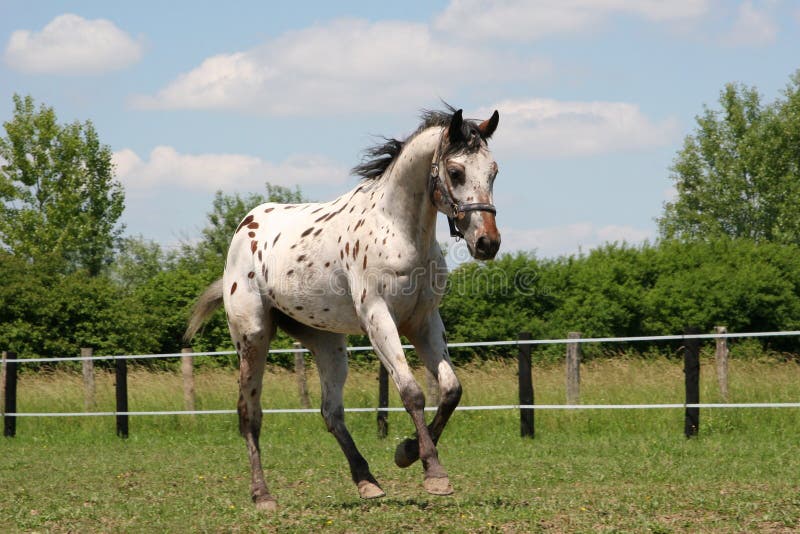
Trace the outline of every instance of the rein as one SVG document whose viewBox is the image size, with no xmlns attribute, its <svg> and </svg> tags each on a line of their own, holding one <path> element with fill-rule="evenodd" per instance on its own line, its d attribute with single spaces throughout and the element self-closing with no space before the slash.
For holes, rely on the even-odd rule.
<svg viewBox="0 0 800 534">
<path fill-rule="evenodd" d="M 456 199 L 452 192 L 452 186 L 449 177 L 442 177 L 439 167 L 439 156 L 444 137 L 443 133 L 434 155 L 428 180 L 428 184 L 430 200 L 436 208 L 447 216 L 451 237 L 464 239 L 464 235 L 456 226 L 455 219 L 462 219 L 467 212 L 474 211 L 485 211 L 496 215 L 496 208 L 493 204 L 485 203 L 464 203 Z"/>
</svg>

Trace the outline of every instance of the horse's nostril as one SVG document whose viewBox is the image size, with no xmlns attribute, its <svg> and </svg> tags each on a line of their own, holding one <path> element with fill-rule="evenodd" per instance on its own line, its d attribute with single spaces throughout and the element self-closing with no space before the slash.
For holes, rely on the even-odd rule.
<svg viewBox="0 0 800 534">
<path fill-rule="evenodd" d="M 480 236 L 475 243 L 476 256 L 480 259 L 493 259 L 499 248 L 499 240 L 493 240 L 486 236 Z"/>
</svg>

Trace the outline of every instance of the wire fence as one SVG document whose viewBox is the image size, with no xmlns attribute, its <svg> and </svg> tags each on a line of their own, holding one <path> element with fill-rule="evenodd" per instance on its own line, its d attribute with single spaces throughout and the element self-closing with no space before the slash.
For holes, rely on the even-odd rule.
<svg viewBox="0 0 800 534">
<path fill-rule="evenodd" d="M 499 341 L 465 342 L 448 343 L 448 348 L 548 345 L 558 344 L 615 343 L 673 341 L 800 336 L 800 330 L 771 332 L 693 334 L 685 334 L 657 336 L 607 337 L 586 338 L 574 337 L 559 339 L 523 339 Z M 536 410 L 639 410 L 666 409 L 755 409 L 800 408 L 800 402 L 768 403 L 710 403 L 687 402 L 681 403 L 637 404 L 520 404 L 460 406 L 456 410 L 465 411 L 517 410 L 523 411 Z M 7 417 L 79 417 L 189 415 L 226 415 L 237 414 L 235 409 L 219 409 L 221 410 L 103 411 L 30 413 L 12 411 L 2 414 Z M 48 362 L 115 360 L 137 360 L 188 357 L 213 357 L 235 355 L 236 351 L 213 351 L 209 352 L 189 352 L 165 354 L 143 354 L 44 358 L 5 358 L 2 362 L 17 364 Z M 361 412 L 381 413 L 406 411 L 401 407 L 380 406 L 373 408 L 345 408 L 346 412 L 356 413 Z M 295 414 L 318 413 L 318 409 L 304 408 L 263 409 L 263 414 Z M 308 349 L 303 348 L 271 349 L 270 354 L 309 353 Z M 348 346 L 348 352 L 374 351 L 372 346 Z M 403 345 L 403 349 L 413 349 L 412 345 Z M 434 411 L 437 407 L 428 407 L 425 411 Z"/>
<path fill-rule="evenodd" d="M 779 337 L 800 336 L 800 331 L 784 331 L 741 333 L 687 334 L 652 336 L 577 338 L 551 339 L 526 339 L 495 341 L 465 342 L 447 343 L 448 348 L 492 347 L 503 346 L 573 344 L 675 341 L 745 338 Z M 90 356 L 34 358 L 8 358 L 5 362 L 28 363 L 35 363 L 96 360 L 128 360 L 174 358 L 185 356 L 195 357 L 208 356 L 228 356 L 238 354 L 233 350 L 228 351 L 217 351 L 182 353 Z M 307 348 L 288 348 L 286 349 L 270 349 L 269 354 L 275 354 L 310 353 Z M 374 351 L 373 346 L 354 346 L 346 348 L 348 352 L 357 352 Z M 402 349 L 414 349 L 413 345 L 402 345 Z"/>
</svg>

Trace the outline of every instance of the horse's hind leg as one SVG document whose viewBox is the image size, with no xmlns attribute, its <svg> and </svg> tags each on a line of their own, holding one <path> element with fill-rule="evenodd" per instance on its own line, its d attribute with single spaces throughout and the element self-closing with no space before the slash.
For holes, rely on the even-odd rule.
<svg viewBox="0 0 800 534">
<path fill-rule="evenodd" d="M 227 299 L 226 308 L 228 312 L 230 333 L 239 356 L 239 389 L 238 410 L 240 431 L 246 443 L 251 471 L 251 496 L 258 510 L 272 511 L 277 508 L 275 500 L 268 491 L 261 463 L 259 440 L 262 418 L 261 396 L 266 355 L 270 341 L 275 332 L 270 310 L 265 309 L 258 294 L 241 288 L 240 293 L 232 294 Z"/>
<path fill-rule="evenodd" d="M 300 324 L 286 317 L 281 317 L 280 326 L 310 350 L 314 356 L 320 377 L 322 398 L 321 412 L 328 429 L 338 442 L 348 461 L 352 478 L 362 498 L 368 499 L 381 497 L 385 494 L 370 471 L 368 463 L 358 450 L 345 424 L 343 401 L 343 387 L 347 377 L 348 369 L 346 346 L 346 339 L 344 335 L 321 331 Z"/>
</svg>

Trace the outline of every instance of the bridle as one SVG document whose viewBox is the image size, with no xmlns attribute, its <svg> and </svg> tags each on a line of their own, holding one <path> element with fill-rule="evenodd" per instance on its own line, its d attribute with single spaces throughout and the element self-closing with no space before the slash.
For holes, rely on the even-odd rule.
<svg viewBox="0 0 800 534">
<path fill-rule="evenodd" d="M 428 182 L 429 196 L 431 201 L 436 208 L 447 216 L 451 237 L 464 238 L 464 234 L 456 227 L 455 219 L 462 219 L 467 212 L 474 211 L 485 211 L 496 215 L 496 207 L 489 203 L 464 203 L 454 198 L 452 190 L 452 185 L 448 176 L 442 177 L 439 167 L 439 157 L 445 135 L 443 133 L 433 156 Z"/>
</svg>

